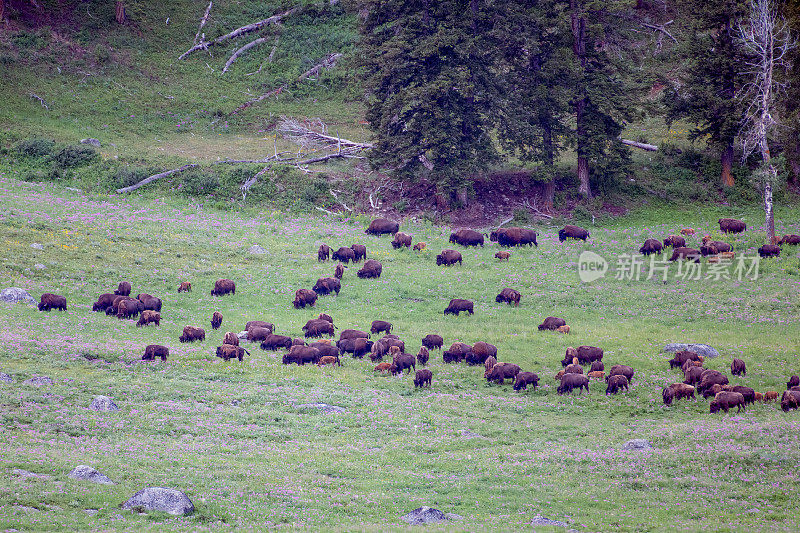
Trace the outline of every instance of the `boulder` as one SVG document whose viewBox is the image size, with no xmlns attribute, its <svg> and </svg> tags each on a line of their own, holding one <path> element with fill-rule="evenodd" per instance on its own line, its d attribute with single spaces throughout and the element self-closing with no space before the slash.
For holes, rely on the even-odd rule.
<svg viewBox="0 0 800 533">
<path fill-rule="evenodd" d="M 625 450 L 636 450 L 649 449 L 653 448 L 652 443 L 644 439 L 634 439 L 630 440 L 623 444 L 622 449 Z"/>
<path fill-rule="evenodd" d="M 671 343 L 666 345 L 663 349 L 664 352 L 676 352 L 686 350 L 693 352 L 701 356 L 709 358 L 714 358 L 720 356 L 720 353 L 714 348 L 706 344 L 688 343 Z"/>
<path fill-rule="evenodd" d="M 193 513 L 194 506 L 190 499 L 182 492 L 175 489 L 158 487 L 148 487 L 138 492 L 126 502 L 122 504 L 122 509 L 129 509 L 139 511 L 158 511 L 165 512 L 172 515 L 187 515 Z"/>
<path fill-rule="evenodd" d="M 257 245 L 252 245 L 248 250 L 250 254 L 266 254 L 267 252 L 268 251 L 261 246 L 256 244 Z"/>
<path fill-rule="evenodd" d="M 422 506 L 399 518 L 412 525 L 419 525 L 440 522 L 448 520 L 459 520 L 464 518 L 454 513 L 444 513 L 437 509 L 426 506 Z"/>
<path fill-rule="evenodd" d="M 23 289 L 15 287 L 10 287 L 0 291 L 0 301 L 12 303 L 24 303 L 36 305 L 36 301 L 28 292 Z"/>
<path fill-rule="evenodd" d="M 87 144 L 98 148 L 101 147 L 101 143 L 99 140 L 92 138 L 81 139 L 80 142 L 82 144 Z"/>
<path fill-rule="evenodd" d="M 79 465 L 68 474 L 71 478 L 79 480 L 84 480 L 102 484 L 116 484 L 106 476 L 90 466 L 84 465 Z"/>
<path fill-rule="evenodd" d="M 44 264 L 38 263 L 34 265 L 34 269 L 38 270 L 42 270 L 46 269 L 46 266 Z"/>
<path fill-rule="evenodd" d="M 29 246 L 32 248 L 38 250 L 43 250 L 44 246 L 40 243 L 33 243 Z"/>
<path fill-rule="evenodd" d="M 119 407 L 115 404 L 111 398 L 106 396 L 98 395 L 93 398 L 90 404 L 89 409 L 95 411 L 118 411 Z"/>
<path fill-rule="evenodd" d="M 549 526 L 567 528 L 569 527 L 569 524 L 563 521 L 555 520 L 547 518 L 537 513 L 533 518 L 530 525 L 537 526 Z"/>
<path fill-rule="evenodd" d="M 52 379 L 46 376 L 35 376 L 28 379 L 23 382 L 24 384 L 31 385 L 38 387 L 45 385 L 51 385 L 54 383 Z"/>
<path fill-rule="evenodd" d="M 9 375 L 5 373 L 0 372 L 0 382 L 12 383 L 13 382 L 13 378 Z"/>
</svg>

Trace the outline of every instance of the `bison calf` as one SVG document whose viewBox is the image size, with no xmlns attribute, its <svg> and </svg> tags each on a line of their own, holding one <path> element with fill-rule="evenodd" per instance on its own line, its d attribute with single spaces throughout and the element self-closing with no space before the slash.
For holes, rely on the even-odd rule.
<svg viewBox="0 0 800 533">
<path fill-rule="evenodd" d="M 178 289 L 178 293 L 185 292 L 191 292 L 191 283 L 189 282 L 181 282 L 179 287 Z"/>
<path fill-rule="evenodd" d="M 156 326 L 160 326 L 160 314 L 156 311 L 148 310 L 144 310 L 141 314 L 136 326 L 141 327 L 146 325 L 153 322 Z"/>
<path fill-rule="evenodd" d="M 424 386 L 431 387 L 432 377 L 432 372 L 427 369 L 423 369 L 415 371 L 415 375 L 414 384 L 415 388 Z"/>
<path fill-rule="evenodd" d="M 212 316 L 211 323 L 212 329 L 217 330 L 215 329 L 219 329 L 222 323 L 223 319 L 223 317 L 221 313 L 217 311 L 215 311 Z"/>
<path fill-rule="evenodd" d="M 501 303 L 505 302 L 511 305 L 518 306 L 520 302 L 521 296 L 520 292 L 510 288 L 504 288 L 496 297 L 496 302 Z"/>
</svg>

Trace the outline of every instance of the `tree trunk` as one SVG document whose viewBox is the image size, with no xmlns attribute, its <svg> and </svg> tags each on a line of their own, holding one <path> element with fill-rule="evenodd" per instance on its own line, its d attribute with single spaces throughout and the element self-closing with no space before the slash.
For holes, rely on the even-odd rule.
<svg viewBox="0 0 800 533">
<path fill-rule="evenodd" d="M 1 23 L 4 19 L 5 11 L 5 5 L 4 0 L 0 0 L 0 21 Z"/>
<path fill-rule="evenodd" d="M 115 8 L 115 16 L 117 24 L 125 24 L 126 20 L 126 15 L 124 1 L 122 0 L 117 0 Z"/>
<path fill-rule="evenodd" d="M 543 199 L 544 204 L 542 209 L 546 212 L 551 212 L 554 208 L 555 177 L 554 166 L 555 153 L 552 136 L 552 126 L 549 115 L 548 117 L 541 117 L 539 122 L 543 132 L 544 158 L 544 163 L 550 175 L 550 179 L 545 183 Z"/>
<path fill-rule="evenodd" d="M 772 184 L 768 181 L 766 181 L 764 189 L 764 198 L 765 218 L 768 241 L 771 243 L 775 243 L 775 231 L 773 207 Z M 770 173 L 774 168 L 770 165 Z"/>
<path fill-rule="evenodd" d="M 729 144 L 721 153 L 721 179 L 723 187 L 730 187 L 734 186 L 734 180 L 732 172 L 732 169 L 734 157 L 734 148 L 732 144 Z"/>
<path fill-rule="evenodd" d="M 584 87 L 580 81 L 580 86 L 576 88 L 575 108 L 576 118 L 576 129 L 578 164 L 577 170 L 579 181 L 579 194 L 587 199 L 591 197 L 588 160 L 585 154 L 585 123 L 584 113 L 587 103 L 587 99 Z M 573 51 L 580 64 L 581 72 L 585 71 L 587 65 L 586 52 L 586 20 L 579 0 L 570 0 L 571 20 L 571 28 L 573 35 Z"/>
</svg>

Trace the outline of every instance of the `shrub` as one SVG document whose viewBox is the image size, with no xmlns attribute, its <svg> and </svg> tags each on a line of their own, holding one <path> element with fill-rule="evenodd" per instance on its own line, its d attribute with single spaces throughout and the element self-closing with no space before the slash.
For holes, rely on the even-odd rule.
<svg viewBox="0 0 800 533">
<path fill-rule="evenodd" d="M 56 167 L 63 169 L 79 167 L 97 161 L 100 157 L 96 150 L 92 147 L 87 145 L 68 145 L 63 148 L 53 156 L 53 161 Z"/>
<path fill-rule="evenodd" d="M 16 149 L 19 154 L 28 157 L 42 157 L 51 155 L 55 147 L 55 141 L 50 139 L 38 138 L 34 138 L 32 139 L 24 140 L 17 144 Z"/>
<path fill-rule="evenodd" d="M 206 195 L 213 194 L 219 188 L 220 182 L 218 177 L 213 171 L 206 169 L 196 168 L 183 173 L 181 182 L 183 187 L 182 190 L 185 194 L 192 195 Z"/>
</svg>

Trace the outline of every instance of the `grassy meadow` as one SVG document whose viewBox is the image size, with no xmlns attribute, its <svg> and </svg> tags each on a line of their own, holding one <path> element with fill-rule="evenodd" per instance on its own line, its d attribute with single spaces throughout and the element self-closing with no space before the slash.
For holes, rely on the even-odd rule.
<svg viewBox="0 0 800 533">
<path fill-rule="evenodd" d="M 586 286 L 577 279 L 578 254 L 588 248 L 609 259 L 635 251 L 646 237 L 663 237 L 687 226 L 716 236 L 716 219 L 726 215 L 742 216 L 753 229 L 729 240 L 739 254 L 752 255 L 764 237 L 758 210 L 650 208 L 591 228 L 590 241 L 558 243 L 556 226 L 539 226 L 539 248 L 514 249 L 509 263 L 494 260 L 497 244 L 462 250 L 464 265 L 437 268 L 434 255 L 448 245 L 449 229 L 409 219 L 400 228 L 428 244 L 428 251 L 392 250 L 389 239 L 364 235 L 368 218 L 317 218 L 276 211 L 214 211 L 180 199 L 89 195 L 53 184 L 23 182 L 0 176 L 0 287 L 25 287 L 37 300 L 43 291 L 66 295 L 68 312 L 39 313 L 33 306 L 0 304 L 0 370 L 13 376 L 13 383 L 0 383 L 0 530 L 262 530 L 267 527 L 335 531 L 412 529 L 398 518 L 423 504 L 461 515 L 463 520 L 425 529 L 464 531 L 527 529 L 534 514 L 568 522 L 577 531 L 797 531 L 800 527 L 796 495 L 800 457 L 800 413 L 783 413 L 776 404 L 757 404 L 741 414 L 708 414 L 708 400 L 682 401 L 663 407 L 660 387 L 680 379 L 660 350 L 667 342 L 706 342 L 722 353 L 705 365 L 728 373 L 733 356 L 745 359 L 749 374 L 731 381 L 761 390 L 784 390 L 788 375 L 800 373 L 797 357 L 800 350 L 800 259 L 790 246 L 780 259 L 762 263 L 759 280 L 616 280 L 612 275 Z M 437 332 L 449 343 L 487 341 L 498 346 L 499 358 L 539 374 L 542 387 L 523 393 L 484 381 L 482 367 L 443 364 L 440 352 L 432 352 L 433 388 L 414 391 L 412 377 L 375 375 L 370 361 L 344 357 L 342 368 L 282 366 L 279 354 L 245 344 L 252 356 L 226 364 L 212 353 L 226 331 L 242 331 L 245 321 L 261 319 L 276 323 L 276 333 L 300 336 L 302 324 L 322 311 L 332 315 L 338 328 L 367 329 L 372 319 L 390 320 L 412 354 L 425 334 Z M 590 394 L 558 396 L 554 379 L 566 347 L 584 344 L 604 347 L 606 368 L 621 362 L 637 370 L 630 392 L 606 398 L 604 384 L 592 382 Z M 339 296 L 320 297 L 314 309 L 296 310 L 290 305 L 295 290 L 333 273 L 334 263 L 317 263 L 316 250 L 322 241 L 334 247 L 362 242 L 384 268 L 379 280 L 358 280 L 353 266 L 346 271 Z M 164 300 L 161 326 L 142 328 L 90 310 L 95 298 L 123 280 Z M 118 507 L 145 486 L 165 486 L 185 491 L 197 506 L 194 515 L 177 518 L 162 514 L 138 515 Z M 91 465 L 118 483 L 110 486 L 72 480 L 66 474 L 78 464 Z M 441 312 L 454 296 L 475 300 L 474 316 L 445 317 Z M 795 208 L 777 210 L 778 232 L 800 232 L 800 211 Z M 568 336 L 535 329 L 548 315 L 564 317 L 572 329 Z M 207 341 L 186 346 L 177 340 L 185 324 L 206 327 Z M 145 345 L 167 344 L 171 355 L 166 362 L 140 363 Z M 87 409 L 93 395 L 111 396 L 122 410 L 102 414 Z M 522 291 L 520 307 L 496 304 L 493 297 L 505 286 Z M 223 276 L 237 282 L 235 296 L 210 297 L 213 282 Z M 344 407 L 344 413 L 326 414 L 297 405 L 318 402 Z M 621 445 L 634 437 L 652 441 L 653 449 L 627 452 Z M 50 376 L 55 383 L 38 388 L 22 382 L 35 375 Z M 212 331 L 208 321 L 216 309 L 225 316 L 221 330 Z M 25 478 L 11 472 L 18 467 L 47 477 Z M 178 283 L 191 280 L 193 292 L 177 294 Z M 253 243 L 265 247 L 267 255 L 248 254 Z"/>
</svg>

